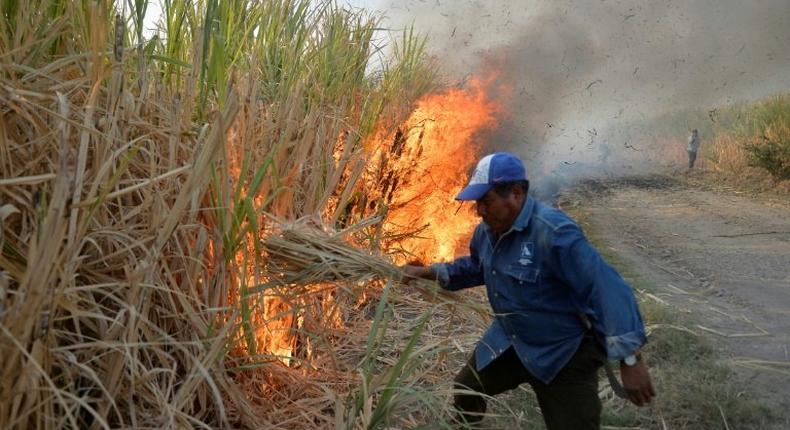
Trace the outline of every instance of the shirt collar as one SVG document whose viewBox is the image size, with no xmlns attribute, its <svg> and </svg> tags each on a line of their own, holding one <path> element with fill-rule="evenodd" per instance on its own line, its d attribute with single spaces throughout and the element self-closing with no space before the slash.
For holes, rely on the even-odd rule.
<svg viewBox="0 0 790 430">
<path fill-rule="evenodd" d="M 529 224 L 535 205 L 535 201 L 532 197 L 527 197 L 518 216 L 514 222 L 511 230 L 521 231 L 525 229 Z"/>
</svg>

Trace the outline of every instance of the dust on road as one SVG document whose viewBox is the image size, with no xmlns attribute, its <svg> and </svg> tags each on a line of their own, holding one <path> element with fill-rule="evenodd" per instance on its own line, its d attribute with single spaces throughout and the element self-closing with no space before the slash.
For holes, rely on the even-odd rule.
<svg viewBox="0 0 790 430">
<path fill-rule="evenodd" d="M 658 289 L 657 295 L 681 311 L 694 314 L 695 331 L 707 335 L 722 351 L 722 359 L 732 364 L 746 391 L 785 416 L 790 408 L 790 199 L 747 196 L 710 187 L 700 188 L 687 181 L 664 177 L 650 177 L 625 180 L 585 182 L 569 193 L 567 200 L 579 205 L 595 231 L 604 238 L 604 242 Z"/>
</svg>

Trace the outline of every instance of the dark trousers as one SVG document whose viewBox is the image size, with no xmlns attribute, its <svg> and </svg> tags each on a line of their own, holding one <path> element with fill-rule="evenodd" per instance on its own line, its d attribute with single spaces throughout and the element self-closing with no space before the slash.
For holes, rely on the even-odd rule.
<svg viewBox="0 0 790 430">
<path fill-rule="evenodd" d="M 475 357 L 473 352 L 467 364 L 455 377 L 455 389 L 468 391 L 454 396 L 454 406 L 459 411 L 461 420 L 471 424 L 479 421 L 486 409 L 485 398 L 475 393 L 481 393 L 491 396 L 513 389 L 526 382 L 530 384 L 535 393 L 548 430 L 567 429 L 579 430 L 600 428 L 601 403 L 598 394 L 598 370 L 606 360 L 605 351 L 589 334 L 584 339 L 577 351 L 569 362 L 549 384 L 545 384 L 533 376 L 522 364 L 513 348 L 509 348 L 495 360 L 480 371 L 475 371 Z"/>
<path fill-rule="evenodd" d="M 693 168 L 697 156 L 697 152 L 695 151 L 687 151 L 688 153 L 688 162 L 689 160 L 688 168 L 691 169 Z"/>
</svg>

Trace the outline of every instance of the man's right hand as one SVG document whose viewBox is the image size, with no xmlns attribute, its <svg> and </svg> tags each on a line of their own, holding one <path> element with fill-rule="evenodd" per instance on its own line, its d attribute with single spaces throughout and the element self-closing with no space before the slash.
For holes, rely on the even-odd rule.
<svg viewBox="0 0 790 430">
<path fill-rule="evenodd" d="M 417 278 L 432 280 L 436 280 L 436 275 L 433 270 L 430 266 L 405 265 L 400 267 L 406 276 L 404 279 L 404 282 L 408 283 L 412 281 Z"/>
</svg>

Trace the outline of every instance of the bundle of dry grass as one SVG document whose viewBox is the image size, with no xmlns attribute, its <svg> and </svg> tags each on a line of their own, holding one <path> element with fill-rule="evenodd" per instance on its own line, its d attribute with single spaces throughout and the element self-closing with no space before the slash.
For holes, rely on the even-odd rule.
<svg viewBox="0 0 790 430">
<path fill-rule="evenodd" d="M 372 279 L 392 279 L 398 281 L 404 277 L 403 272 L 377 251 L 367 250 L 352 246 L 346 238 L 350 231 L 329 232 L 308 222 L 303 221 L 286 225 L 282 224 L 270 235 L 263 240 L 262 247 L 266 254 L 267 270 L 270 274 L 277 275 L 277 280 L 285 284 L 309 284 L 342 281 L 352 283 L 368 281 Z M 379 218 L 371 218 L 355 226 L 355 230 L 381 222 Z"/>
<path fill-rule="evenodd" d="M 391 259 L 377 251 L 354 246 L 347 237 L 364 228 L 382 222 L 378 217 L 366 219 L 349 229 L 333 232 L 319 226 L 311 219 L 304 219 L 293 223 L 281 224 L 274 229 L 275 233 L 268 235 L 262 242 L 262 249 L 265 253 L 266 270 L 272 277 L 267 284 L 251 290 L 251 293 L 276 285 L 310 285 L 326 283 L 339 283 L 349 285 L 355 285 L 378 280 L 409 284 L 411 288 L 434 301 L 437 296 L 449 303 L 467 303 L 462 296 L 454 295 L 440 288 L 436 282 L 408 277 L 400 267 L 392 263 Z"/>
</svg>

